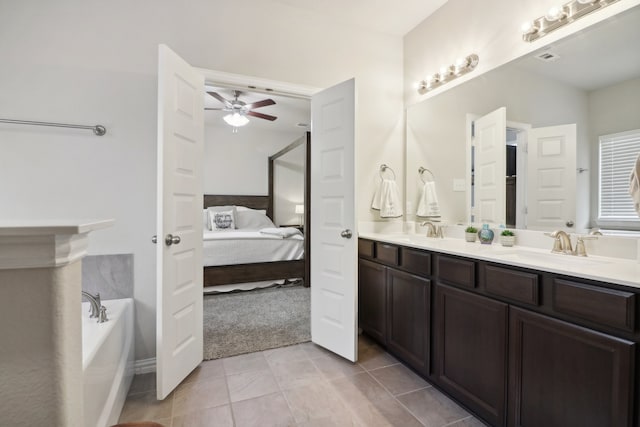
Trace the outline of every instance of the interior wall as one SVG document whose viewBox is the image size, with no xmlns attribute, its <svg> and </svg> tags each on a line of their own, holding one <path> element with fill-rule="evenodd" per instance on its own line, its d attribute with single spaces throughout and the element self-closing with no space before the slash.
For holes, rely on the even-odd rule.
<svg viewBox="0 0 640 427">
<path fill-rule="evenodd" d="M 597 172 L 599 167 L 599 136 L 637 129 L 640 129 L 640 77 L 619 84 L 593 91 L 588 93 L 589 111 L 589 139 L 592 160 L 590 168 L 591 172 L 591 188 L 597 189 L 599 177 Z M 596 192 L 591 201 L 591 223 L 595 227 L 598 214 L 598 200 Z M 611 105 L 615 101 L 616 109 L 612 112 Z"/>
<path fill-rule="evenodd" d="M 149 241 L 155 233 L 157 74 L 157 45 L 164 42 L 193 66 L 322 88 L 355 77 L 357 88 L 356 143 L 356 193 L 373 194 L 372 184 L 378 163 L 386 162 L 401 170 L 403 161 L 402 70 L 402 39 L 329 20 L 281 2 L 264 0 L 233 2 L 149 0 L 130 1 L 64 0 L 53 2 L 0 2 L 0 94 L 0 117 L 86 124 L 101 123 L 109 129 L 107 135 L 99 138 L 87 131 L 0 125 L 0 215 L 1 219 L 116 218 L 115 227 L 92 234 L 89 245 L 90 254 L 134 253 L 136 313 L 136 360 L 155 357 L 155 309 L 156 299 L 155 246 Z M 357 201 L 357 219 L 374 219 L 369 196 Z"/>
<path fill-rule="evenodd" d="M 302 225 L 301 219 L 302 215 L 295 214 L 295 205 L 304 205 L 305 187 L 305 176 L 306 144 L 302 144 L 280 157 L 274 160 L 274 221 L 277 226 L 284 225 Z M 306 142 L 306 135 L 303 137 Z"/>
<path fill-rule="evenodd" d="M 268 195 L 268 161 L 269 157 L 285 147 L 299 136 L 300 131 L 283 132 L 269 131 L 252 132 L 245 128 L 240 128 L 237 133 L 232 133 L 232 127 L 226 126 L 205 126 L 204 172 L 204 194 L 211 194 Z"/>
</svg>

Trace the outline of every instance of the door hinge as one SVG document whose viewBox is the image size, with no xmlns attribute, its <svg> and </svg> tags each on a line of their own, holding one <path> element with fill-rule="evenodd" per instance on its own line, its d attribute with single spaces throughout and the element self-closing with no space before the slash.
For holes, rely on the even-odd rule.
<svg viewBox="0 0 640 427">
<path fill-rule="evenodd" d="M 475 137 L 475 121 L 471 122 L 471 136 L 472 138 Z"/>
</svg>

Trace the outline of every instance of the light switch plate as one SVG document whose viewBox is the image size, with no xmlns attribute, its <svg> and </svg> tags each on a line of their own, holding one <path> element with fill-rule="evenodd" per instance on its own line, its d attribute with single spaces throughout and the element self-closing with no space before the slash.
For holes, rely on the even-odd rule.
<svg viewBox="0 0 640 427">
<path fill-rule="evenodd" d="M 465 181 L 465 179 L 454 179 L 453 182 L 453 191 L 456 192 L 462 192 L 466 190 Z"/>
</svg>

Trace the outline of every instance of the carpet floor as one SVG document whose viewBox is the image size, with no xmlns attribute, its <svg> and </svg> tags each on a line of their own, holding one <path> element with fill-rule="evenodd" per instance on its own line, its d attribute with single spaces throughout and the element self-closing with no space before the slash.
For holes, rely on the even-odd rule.
<svg viewBox="0 0 640 427">
<path fill-rule="evenodd" d="M 310 289 L 298 285 L 225 294 L 204 295 L 204 360 L 214 359 L 285 346 L 310 341 Z"/>
</svg>

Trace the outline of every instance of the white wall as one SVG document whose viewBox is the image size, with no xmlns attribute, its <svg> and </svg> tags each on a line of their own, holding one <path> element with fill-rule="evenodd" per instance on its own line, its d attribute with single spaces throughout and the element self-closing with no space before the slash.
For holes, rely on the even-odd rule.
<svg viewBox="0 0 640 427">
<path fill-rule="evenodd" d="M 251 132 L 246 128 L 240 128 L 237 133 L 232 133 L 230 126 L 205 126 L 204 178 L 204 194 L 268 195 L 268 158 L 288 145 L 300 136 L 301 131 L 281 132 L 269 131 Z"/>
<path fill-rule="evenodd" d="M 0 117 L 80 123 L 101 123 L 108 127 L 108 134 L 100 139 L 89 132 L 0 125 L 0 218 L 60 218 L 79 217 L 116 218 L 116 227 L 92 235 L 90 246 L 91 254 L 134 253 L 136 314 L 136 359 L 155 356 L 155 271 L 154 248 L 149 239 L 155 234 L 156 96 L 157 45 L 164 42 L 195 66 L 324 88 L 355 76 L 357 83 L 357 192 L 366 195 L 358 205 L 357 216 L 362 220 L 375 218 L 368 206 L 377 163 L 402 164 L 402 39 L 327 21 L 298 8 L 265 0 L 222 1 L 216 0 L 193 0 L 185 3 L 166 0 L 125 1 L 65 0 L 53 2 L 0 2 Z"/>
</svg>

